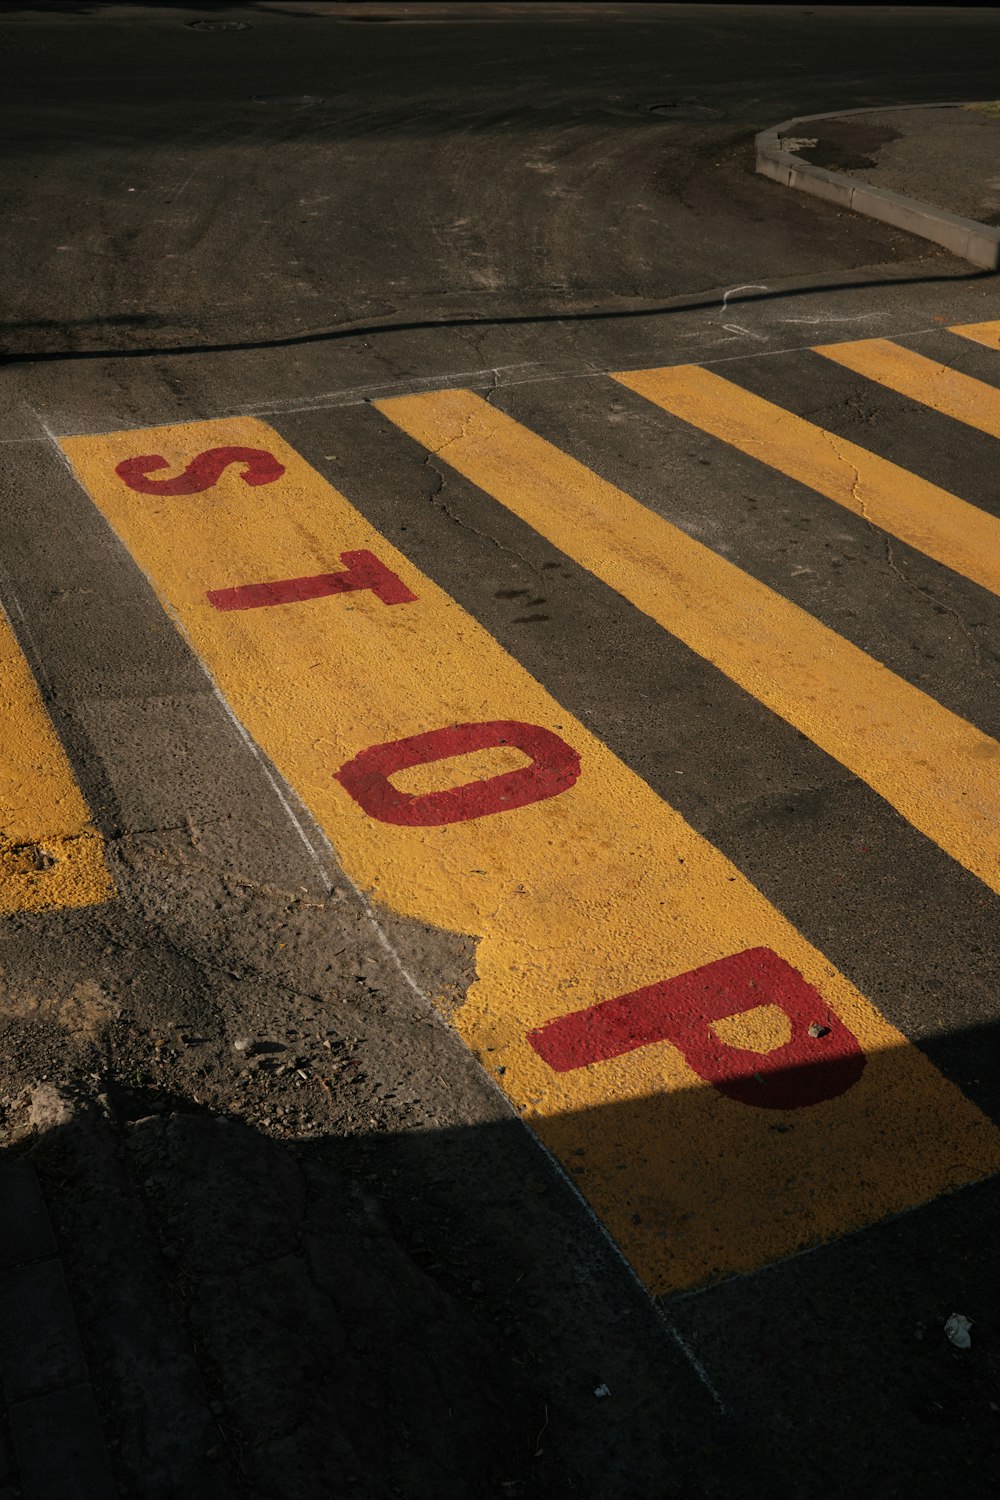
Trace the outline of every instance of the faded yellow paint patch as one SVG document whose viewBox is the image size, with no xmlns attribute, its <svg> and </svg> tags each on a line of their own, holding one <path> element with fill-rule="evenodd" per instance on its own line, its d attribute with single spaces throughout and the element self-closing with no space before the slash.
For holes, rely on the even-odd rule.
<svg viewBox="0 0 1000 1500">
<path fill-rule="evenodd" d="M 91 825 L 89 812 L 42 701 L 40 693 L 8 620 L 0 613 L 0 718 L 4 727 L 0 750 L 0 915 L 65 907 L 79 907 L 104 902 L 116 893 L 105 863 L 103 841 Z"/>
<path fill-rule="evenodd" d="M 575 1178 L 651 1290 L 660 1292 L 750 1268 L 919 1202 L 1000 1168 L 1000 1134 L 726 859 L 568 713 L 469 615 L 413 566 L 269 427 L 251 418 L 63 440 L 78 475 L 191 641 L 246 728 L 310 809 L 356 882 L 395 911 L 478 938 L 478 977 L 453 1022 L 487 1069 Z M 774 949 L 820 991 L 823 1010 L 843 1019 L 868 1053 L 868 1067 L 846 1095 L 786 1113 L 740 1105 L 704 1083 L 672 1044 L 660 1043 L 574 1071 L 555 1073 L 526 1040 L 529 1030 L 572 1011 L 759 945 Z M 342 767 L 368 748 L 453 725 L 499 719 L 541 726 L 580 754 L 580 776 L 568 789 L 530 805 L 447 825 L 408 828 L 370 817 L 335 778 Z M 370 591 L 229 613 L 212 608 L 205 591 L 337 571 L 343 552 L 372 551 L 418 597 L 408 604 L 386 605 Z M 202 451 L 229 445 L 264 449 L 286 467 L 279 480 L 250 488 L 233 465 L 203 493 L 173 497 L 134 493 L 114 472 L 129 457 L 158 453 L 176 474 Z"/>
<path fill-rule="evenodd" d="M 1000 390 L 888 340 L 870 339 L 861 341 L 815 346 L 814 352 L 863 376 L 995 438 L 1000 438 Z"/>
<path fill-rule="evenodd" d="M 458 390 L 403 397 L 375 403 L 399 426 L 740 685 L 863 780 L 915 826 L 994 890 L 1000 892 L 1000 744 L 945 708 L 808 614 L 471 392 Z"/>
<path fill-rule="evenodd" d="M 712 372 L 694 365 L 617 373 L 614 379 L 663 409 L 801 483 L 988 590 L 1000 594 L 1000 520 L 897 465 L 754 394 L 745 391 Z"/>
</svg>

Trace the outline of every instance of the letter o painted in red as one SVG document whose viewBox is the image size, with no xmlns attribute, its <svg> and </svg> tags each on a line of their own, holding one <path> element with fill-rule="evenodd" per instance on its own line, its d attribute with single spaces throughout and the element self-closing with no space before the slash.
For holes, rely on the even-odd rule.
<svg viewBox="0 0 1000 1500">
<path fill-rule="evenodd" d="M 334 776 L 367 814 L 383 822 L 405 826 L 434 826 L 462 822 L 508 811 L 553 797 L 573 786 L 580 773 L 580 755 L 549 729 L 516 721 L 498 720 L 451 726 L 367 748 L 342 767 Z M 503 745 L 515 747 L 531 758 L 531 765 L 445 790 L 417 795 L 400 791 L 391 784 L 389 776 L 409 768 Z"/>
</svg>

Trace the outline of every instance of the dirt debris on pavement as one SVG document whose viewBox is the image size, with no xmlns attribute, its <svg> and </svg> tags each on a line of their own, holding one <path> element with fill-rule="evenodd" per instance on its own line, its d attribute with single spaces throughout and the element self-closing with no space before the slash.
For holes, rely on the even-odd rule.
<svg viewBox="0 0 1000 1500">
<path fill-rule="evenodd" d="M 0 1160 L 25 1160 L 37 1174 L 56 1236 L 108 1451 L 122 1495 L 151 1500 L 225 1500 L 226 1496 L 315 1500 L 337 1493 L 380 1496 L 616 1494 L 638 1450 L 650 1473 L 680 1471 L 676 1446 L 690 1439 L 650 1404 L 663 1354 L 650 1346 L 649 1307 L 617 1263 L 521 1126 L 496 1096 L 493 1120 L 469 1122 L 459 1066 L 450 1114 L 442 1114 L 440 1077 L 454 1073 L 453 1037 L 373 941 L 366 911 L 345 885 L 326 897 L 241 881 L 166 836 L 123 840 L 113 856 L 129 869 L 129 905 L 12 920 L 4 931 L 0 996 Z M 423 946 L 408 935 L 422 981 L 452 1007 L 474 975 L 474 953 L 464 941 L 428 932 Z M 595 1427 L 586 1399 L 605 1374 L 622 1401 L 600 1403 L 608 1419 Z M 55 965 L 44 935 L 58 928 L 63 962 Z M 178 886 L 176 902 L 157 901 L 157 882 Z M 699 1451 L 708 1452 L 710 1406 L 698 1393 L 707 1423 Z"/>
</svg>

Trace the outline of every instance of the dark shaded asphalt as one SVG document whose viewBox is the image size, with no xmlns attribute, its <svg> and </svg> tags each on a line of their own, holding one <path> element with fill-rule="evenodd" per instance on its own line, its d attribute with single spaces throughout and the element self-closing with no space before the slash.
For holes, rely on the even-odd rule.
<svg viewBox="0 0 1000 1500">
<path fill-rule="evenodd" d="M 919 8 L 532 5 L 432 7 L 269 4 L 188 10 L 90 5 L 5 7 L 5 330 L 12 351 L 139 348 L 288 337 L 341 325 L 619 310 L 746 281 L 831 274 L 912 257 L 914 242 L 877 225 L 854 220 L 849 234 L 834 233 L 824 207 L 753 179 L 752 133 L 791 114 L 991 93 L 1000 38 L 996 14 L 987 9 Z M 203 15 L 245 20 L 245 31 L 194 31 L 188 22 Z"/>
</svg>

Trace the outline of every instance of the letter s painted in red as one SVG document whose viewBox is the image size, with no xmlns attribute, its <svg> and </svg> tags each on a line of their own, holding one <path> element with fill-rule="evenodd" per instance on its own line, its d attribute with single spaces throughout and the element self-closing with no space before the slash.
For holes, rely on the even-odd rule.
<svg viewBox="0 0 1000 1500">
<path fill-rule="evenodd" d="M 169 496 L 192 495 L 211 488 L 230 464 L 240 463 L 246 466 L 240 477 L 247 485 L 256 486 L 270 483 L 280 478 L 285 471 L 284 466 L 270 453 L 265 450 L 238 446 L 222 446 L 203 451 L 190 461 L 182 473 L 173 478 L 153 479 L 146 477 L 153 471 L 170 467 L 168 461 L 160 455 L 135 456 L 117 465 L 115 472 L 131 489 L 139 493 Z"/>
</svg>

